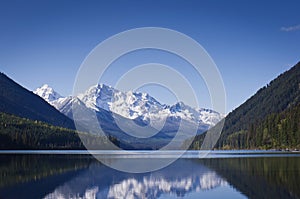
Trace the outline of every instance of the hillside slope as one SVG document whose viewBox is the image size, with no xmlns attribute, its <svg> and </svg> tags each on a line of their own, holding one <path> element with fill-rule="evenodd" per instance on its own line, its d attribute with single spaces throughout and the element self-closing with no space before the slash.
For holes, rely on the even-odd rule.
<svg viewBox="0 0 300 199">
<path fill-rule="evenodd" d="M 97 136 L 82 132 L 78 132 L 74 130 L 68 129 L 61 127 L 53 126 L 43 122 L 30 120 L 31 119 L 21 118 L 13 115 L 0 112 L 0 149 L 66 149 L 71 150 L 78 149 L 85 149 L 84 143 L 89 143 L 90 149 L 99 149 L 99 147 L 103 147 L 108 142 L 106 137 Z M 112 137 L 108 137 L 113 143 L 116 139 Z"/>
<path fill-rule="evenodd" d="M 300 139 L 298 139 L 300 132 L 300 119 L 298 114 L 300 101 L 300 62 L 299 62 L 289 70 L 280 75 L 266 86 L 258 90 L 257 93 L 250 98 L 244 103 L 226 116 L 223 129 L 215 148 L 273 148 L 293 147 L 300 148 Z M 194 149 L 199 149 L 205 135 L 205 134 L 196 137 L 191 147 Z"/>
<path fill-rule="evenodd" d="M 18 84 L 4 74 L 0 72 L 0 112 L 12 114 L 20 117 L 41 121 L 57 126 L 74 129 L 74 125 L 73 121 L 61 113 L 52 106 L 50 105 L 40 97 L 29 91 Z"/>
</svg>

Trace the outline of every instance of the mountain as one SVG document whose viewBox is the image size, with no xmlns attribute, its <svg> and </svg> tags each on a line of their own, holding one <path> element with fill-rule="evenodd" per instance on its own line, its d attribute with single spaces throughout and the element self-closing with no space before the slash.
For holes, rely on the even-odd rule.
<svg viewBox="0 0 300 199">
<path fill-rule="evenodd" d="M 181 121 L 185 121 L 187 124 L 196 126 L 196 130 L 201 133 L 217 123 L 222 117 L 222 115 L 212 110 L 206 109 L 195 109 L 181 102 L 171 106 L 169 105 L 162 104 L 152 97 L 149 94 L 129 91 L 127 92 L 123 92 L 103 84 L 98 84 L 89 88 L 85 92 L 73 97 L 61 97 L 60 95 L 47 85 L 45 85 L 33 92 L 42 97 L 58 110 L 73 119 L 72 110 L 72 106 L 74 103 L 86 108 L 90 111 L 96 111 L 99 120 L 102 121 L 103 125 L 116 124 L 115 121 L 124 124 L 122 129 L 126 131 L 134 131 L 133 125 L 128 125 L 128 123 L 133 122 L 141 126 L 145 126 L 149 125 L 153 131 L 160 130 L 164 132 L 173 132 L 177 131 Z M 116 130 L 116 128 L 111 126 L 109 127 Z"/>
<path fill-rule="evenodd" d="M 123 147 L 134 146 L 138 148 L 159 148 L 169 143 L 172 138 L 176 135 L 179 130 L 183 132 L 183 137 L 187 138 L 197 133 L 199 134 L 205 131 L 222 119 L 222 115 L 212 110 L 206 109 L 196 109 L 186 105 L 182 102 L 177 103 L 173 106 L 162 104 L 148 94 L 130 91 L 123 92 L 103 84 L 98 84 L 91 87 L 84 92 L 75 96 L 62 97 L 53 89 L 45 85 L 33 92 L 42 97 L 63 114 L 73 119 L 73 110 L 75 106 L 77 110 L 82 111 L 84 116 L 80 116 L 80 124 L 85 131 L 97 134 L 98 126 L 97 122 L 90 120 L 91 116 L 95 113 L 102 130 L 108 135 L 118 138 L 123 145 Z M 182 137 L 177 137 L 177 139 L 182 140 Z"/>
<path fill-rule="evenodd" d="M 51 102 L 56 100 L 62 97 L 63 96 L 61 96 L 50 87 L 46 84 L 44 85 L 40 88 L 37 89 L 34 93 L 38 95 L 43 98 L 43 99 L 49 103 L 51 103 Z"/>
<path fill-rule="evenodd" d="M 288 148 L 300 148 L 300 66 L 300 62 L 299 62 L 289 70 L 280 75 L 266 86 L 258 90 L 257 93 L 250 98 L 244 103 L 226 116 L 224 126 L 220 138 L 217 143 L 216 148 L 262 148 L 266 149 L 273 148 L 283 149 Z M 197 136 L 192 146 L 193 150 L 199 148 L 205 135 Z"/>
<path fill-rule="evenodd" d="M 77 99 L 84 103 L 86 107 L 96 111 L 107 110 L 128 119 L 134 120 L 151 121 L 153 126 L 154 124 L 163 121 L 168 117 L 180 118 L 194 123 L 198 123 L 202 125 L 213 126 L 222 118 L 222 115 L 212 110 L 206 109 L 195 109 L 188 106 L 181 102 L 171 106 L 162 104 L 148 94 L 130 91 L 126 92 L 122 92 L 104 84 L 100 84 L 90 87 L 86 92 L 74 97 L 62 97 L 55 91 L 46 84 L 35 90 L 34 93 L 45 99 L 48 102 L 60 111 L 70 117 L 69 112 L 72 107 L 71 104 Z"/>
<path fill-rule="evenodd" d="M 74 129 L 75 128 L 74 124 L 72 120 L 61 113 L 52 106 L 48 104 L 45 100 L 24 88 L 2 73 L 0 73 L 0 112 L 11 114 L 24 118 L 28 118 L 28 119 L 41 121 L 57 126 Z"/>
</svg>

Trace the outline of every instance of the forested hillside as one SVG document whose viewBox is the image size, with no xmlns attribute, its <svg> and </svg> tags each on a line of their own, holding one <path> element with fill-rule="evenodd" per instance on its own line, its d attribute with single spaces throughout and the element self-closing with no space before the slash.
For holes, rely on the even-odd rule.
<svg viewBox="0 0 300 199">
<path fill-rule="evenodd" d="M 55 126 L 59 126 L 67 128 L 75 129 L 73 121 L 66 116 L 61 113 L 41 98 L 30 91 L 29 91 L 18 84 L 4 74 L 0 72 L 0 112 L 8 113 L 24 118 L 46 122 Z"/>
<path fill-rule="evenodd" d="M 78 134 L 75 130 L 72 130 L 60 127 L 53 126 L 43 122 L 37 121 L 33 121 L 28 119 L 22 118 L 4 113 L 0 113 L 0 149 L 85 149 Z M 83 138 L 93 146 L 94 145 L 96 149 L 98 143 L 103 144 L 107 138 L 103 138 L 89 134 L 85 133 L 80 133 Z"/>
<path fill-rule="evenodd" d="M 218 148 L 294 148 L 300 148 L 300 125 L 299 109 L 300 99 L 300 62 L 289 70 L 280 75 L 266 86 L 261 89 L 244 103 L 226 116 L 223 130 L 219 139 L 215 147 Z M 197 149 L 201 148 L 201 144 L 205 134 L 197 136 L 191 146 L 192 149 Z"/>
<path fill-rule="evenodd" d="M 300 149 L 300 104 L 296 105 L 278 114 L 274 113 L 269 115 L 263 120 L 259 122 L 253 123 L 249 126 L 248 130 L 242 130 L 229 135 L 226 139 L 226 145 L 222 148 L 258 148 L 271 149 L 269 148 L 278 149 L 284 149 L 288 148 L 293 149 Z"/>
</svg>

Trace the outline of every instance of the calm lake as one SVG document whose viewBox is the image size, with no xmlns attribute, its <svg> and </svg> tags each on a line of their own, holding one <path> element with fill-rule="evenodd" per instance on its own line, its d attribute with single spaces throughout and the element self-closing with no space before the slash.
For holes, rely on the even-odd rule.
<svg viewBox="0 0 300 199">
<path fill-rule="evenodd" d="M 102 198 L 192 198 L 228 198 L 232 199 L 239 198 L 300 198 L 300 152 L 247 151 L 214 151 L 203 157 L 196 151 L 189 151 L 173 163 L 166 167 L 156 171 L 144 173 L 128 173 L 115 170 L 101 163 L 92 156 L 81 151 L 0 151 L 0 198 L 4 199 L 35 198 L 45 198 L 49 199 L 58 198 Z M 148 160 L 172 158 L 173 153 L 164 152 L 163 154 L 156 154 L 157 157 L 147 157 Z M 100 151 L 98 155 L 103 155 L 113 161 L 125 155 L 118 152 L 116 157 L 110 152 L 102 154 Z M 139 159 L 145 156 L 145 151 L 135 153 L 135 158 Z"/>
</svg>

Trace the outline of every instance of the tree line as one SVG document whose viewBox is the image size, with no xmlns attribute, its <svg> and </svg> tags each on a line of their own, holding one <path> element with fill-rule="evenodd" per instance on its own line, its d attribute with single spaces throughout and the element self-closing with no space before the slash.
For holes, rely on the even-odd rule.
<svg viewBox="0 0 300 199">
<path fill-rule="evenodd" d="M 107 139 L 110 139 L 113 143 L 118 144 L 117 139 L 111 136 L 106 137 L 94 135 L 87 133 L 82 132 L 78 132 L 74 130 L 56 126 L 51 125 L 47 123 L 35 120 L 35 121 L 0 112 L 0 149 L 86 149 L 82 141 L 87 144 L 93 149 L 97 149 L 101 144 L 101 149 L 107 143 Z"/>
</svg>

